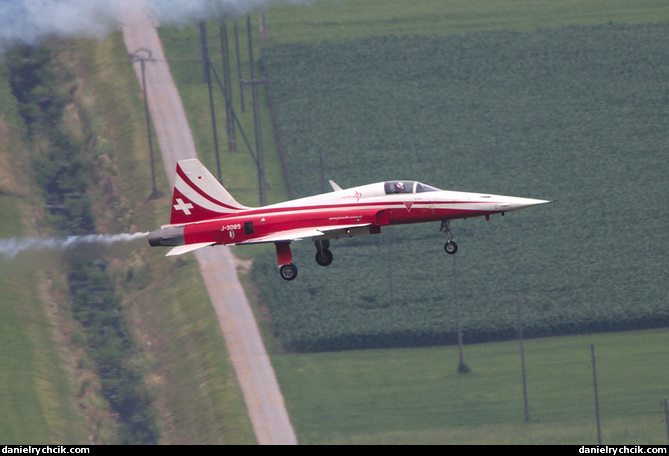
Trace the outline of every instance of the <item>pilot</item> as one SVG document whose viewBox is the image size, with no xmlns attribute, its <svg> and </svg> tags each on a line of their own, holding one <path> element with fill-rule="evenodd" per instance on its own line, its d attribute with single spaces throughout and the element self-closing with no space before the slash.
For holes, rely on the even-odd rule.
<svg viewBox="0 0 669 456">
<path fill-rule="evenodd" d="M 402 182 L 397 182 L 395 186 L 395 192 L 398 193 L 404 192 L 405 188 L 404 183 Z"/>
</svg>

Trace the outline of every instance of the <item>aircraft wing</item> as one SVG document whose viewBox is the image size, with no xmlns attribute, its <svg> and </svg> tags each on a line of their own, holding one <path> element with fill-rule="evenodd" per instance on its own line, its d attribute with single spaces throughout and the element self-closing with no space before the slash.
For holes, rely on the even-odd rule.
<svg viewBox="0 0 669 456">
<path fill-rule="evenodd" d="M 175 247 L 168 252 L 165 256 L 169 256 L 180 255 L 197 249 L 215 244 L 215 242 L 206 242 L 202 243 L 198 243 L 192 244 L 182 245 Z"/>
<path fill-rule="evenodd" d="M 247 241 L 236 244 L 238 245 L 277 242 L 287 242 L 301 240 L 315 237 L 324 236 L 328 232 L 340 230 L 344 231 L 355 228 L 359 228 L 372 225 L 370 223 L 363 223 L 359 224 L 338 225 L 288 230 L 274 233 Z"/>
<path fill-rule="evenodd" d="M 359 224 L 354 224 L 327 226 L 310 228 L 306 228 L 282 231 L 239 243 L 237 245 L 265 243 L 280 242 L 288 242 L 323 236 L 328 232 L 336 231 L 338 230 L 342 232 L 342 236 L 347 236 L 347 230 L 369 226 L 372 223 L 361 223 Z M 166 256 L 172 256 L 184 254 L 204 247 L 214 245 L 215 241 L 176 246 L 167 253 Z"/>
</svg>

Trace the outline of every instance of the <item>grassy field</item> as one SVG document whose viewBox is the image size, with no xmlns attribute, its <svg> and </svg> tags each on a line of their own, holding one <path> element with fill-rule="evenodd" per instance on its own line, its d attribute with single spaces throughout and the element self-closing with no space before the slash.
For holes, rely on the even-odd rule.
<svg viewBox="0 0 669 456">
<path fill-rule="evenodd" d="M 552 28 L 568 24 L 593 25 L 610 22 L 621 23 L 641 23 L 669 19 L 669 6 L 661 0 L 642 0 L 631 3 L 623 0 L 605 0 L 594 2 L 586 2 L 575 0 L 542 0 L 538 1 L 518 0 L 493 1 L 481 0 L 422 0 L 410 3 L 400 0 L 370 0 L 360 1 L 320 0 L 307 5 L 291 6 L 270 9 L 266 15 L 268 45 L 283 43 L 347 40 L 389 35 L 461 34 L 470 32 L 500 30 L 532 31 L 543 28 Z"/>
<path fill-rule="evenodd" d="M 48 298 L 49 282 L 58 281 L 58 275 L 49 275 L 46 268 L 35 268 L 35 263 L 49 264 L 44 258 L 26 259 L 22 257 L 11 263 L 7 257 L 0 255 L 0 402 L 3 410 L 0 416 L 0 441 L 5 444 L 86 442 L 86 423 L 84 415 L 72 399 L 76 393 L 74 369 L 63 346 L 63 337 L 52 323 L 59 312 L 56 301 Z M 20 119 L 6 79 L 7 75 L 3 68 L 0 72 L 0 130 L 3 139 L 0 143 L 0 212 L 0 231 L 2 238 L 35 234 L 35 227 L 30 224 L 30 202 L 33 196 L 25 171 L 28 164 L 24 154 L 16 154 L 17 149 L 22 148 Z"/>
<path fill-rule="evenodd" d="M 11 268 L 0 258 L 0 295 L 0 345 L 2 349 L 0 360 L 0 401 L 3 405 L 3 412 L 0 418 L 0 440 L 6 444 L 19 444 L 26 443 L 45 444 L 79 442 L 86 443 L 86 419 L 74 400 L 77 392 L 74 371 L 63 345 L 63 338 L 51 324 L 53 313 L 58 311 L 54 301 L 46 299 L 46 276 L 43 269 L 35 271 L 32 261 L 17 260 Z"/>
<path fill-rule="evenodd" d="M 100 254 L 122 297 L 123 317 L 132 329 L 137 347 L 130 362 L 144 376 L 158 423 L 160 443 L 173 444 L 196 443 L 255 443 L 255 439 L 233 369 L 229 363 L 217 321 L 203 287 L 195 260 L 166 261 L 162 253 L 142 242 L 120 248 L 75 253 L 83 258 Z M 0 442 L 20 444 L 55 444 L 118 443 L 118 428 L 100 391 L 100 382 L 82 348 L 83 334 L 69 313 L 68 292 L 64 259 L 55 253 L 26 251 L 12 260 L 0 256 L 0 368 L 0 401 L 4 407 L 0 423 Z M 70 129 L 88 137 L 90 150 L 97 158 L 95 173 L 100 185 L 91 185 L 89 197 L 93 200 L 97 229 L 102 233 L 148 231 L 164 222 L 164 208 L 169 206 L 170 190 L 164 173 L 158 173 L 158 185 L 164 196 L 150 200 L 151 184 L 143 109 L 137 77 L 128 62 L 120 33 L 100 42 L 65 42 L 59 50 L 70 65 L 69 70 L 78 78 L 76 93 L 66 121 Z M 9 107 L 16 106 L 7 86 L 7 74 L 1 73 L 0 122 L 4 140 L 0 145 L 0 198 L 2 238 L 37 235 L 37 224 L 45 234 L 49 229 L 39 220 L 44 202 L 33 192 L 31 144 L 23 142 L 21 120 Z"/>
<path fill-rule="evenodd" d="M 469 374 L 457 374 L 458 347 L 380 350 L 277 356 L 273 359 L 300 443 L 308 444 L 597 444 L 597 435 L 590 344 L 595 345 L 602 438 L 603 444 L 667 444 L 662 401 L 668 392 L 666 380 L 669 367 L 664 361 L 669 354 L 667 329 L 643 332 L 525 340 L 525 352 L 530 422 L 524 420 L 520 356 L 518 342 L 511 342 L 465 346 L 465 360 L 472 370 Z"/>
</svg>

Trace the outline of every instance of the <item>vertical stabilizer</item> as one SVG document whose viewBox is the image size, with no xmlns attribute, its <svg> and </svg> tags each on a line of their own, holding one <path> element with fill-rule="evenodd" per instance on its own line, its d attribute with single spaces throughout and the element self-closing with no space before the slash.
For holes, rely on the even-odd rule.
<svg viewBox="0 0 669 456">
<path fill-rule="evenodd" d="M 200 221 L 224 216 L 248 208 L 238 203 L 221 184 L 202 164 L 198 159 L 180 160 L 177 164 L 175 183 L 173 191 L 173 198 L 170 224 L 179 224 Z"/>
</svg>

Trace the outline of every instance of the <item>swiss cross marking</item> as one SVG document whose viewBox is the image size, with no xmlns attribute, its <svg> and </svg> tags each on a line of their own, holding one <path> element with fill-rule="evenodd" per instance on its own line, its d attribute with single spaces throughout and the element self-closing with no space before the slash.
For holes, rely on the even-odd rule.
<svg viewBox="0 0 669 456">
<path fill-rule="evenodd" d="M 191 215 L 191 211 L 189 210 L 193 208 L 193 205 L 189 203 L 184 203 L 182 199 L 177 197 L 176 202 L 179 203 L 173 206 L 175 210 L 179 210 L 184 212 L 185 215 Z"/>
</svg>

